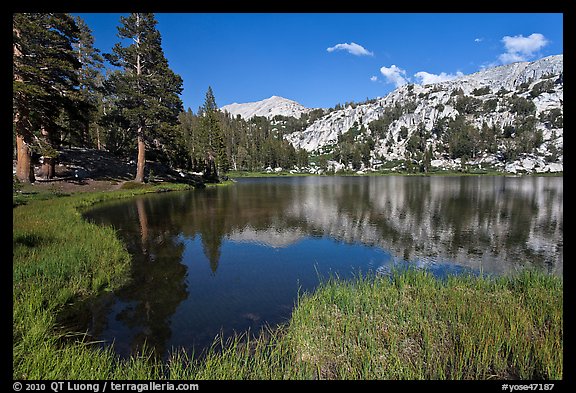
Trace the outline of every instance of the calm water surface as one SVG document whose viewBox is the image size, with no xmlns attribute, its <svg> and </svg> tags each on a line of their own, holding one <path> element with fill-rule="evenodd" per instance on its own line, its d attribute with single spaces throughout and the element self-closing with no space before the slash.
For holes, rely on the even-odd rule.
<svg viewBox="0 0 576 393">
<path fill-rule="evenodd" d="M 93 337 L 113 346 L 123 357 L 138 350 L 145 341 L 162 357 L 175 347 L 183 347 L 198 354 L 211 344 L 216 335 L 231 336 L 234 332 L 257 331 L 265 325 L 275 326 L 288 320 L 299 293 L 313 290 L 321 280 L 336 275 L 343 279 L 370 272 L 385 274 L 396 265 L 424 268 L 439 276 L 462 272 L 508 274 L 530 266 L 561 276 L 563 271 L 563 178 L 559 177 L 307 177 L 242 179 L 232 186 L 140 196 L 129 200 L 102 203 L 84 215 L 90 221 L 114 227 L 133 256 L 132 281 L 125 287 L 96 300 L 82 319 Z"/>
</svg>

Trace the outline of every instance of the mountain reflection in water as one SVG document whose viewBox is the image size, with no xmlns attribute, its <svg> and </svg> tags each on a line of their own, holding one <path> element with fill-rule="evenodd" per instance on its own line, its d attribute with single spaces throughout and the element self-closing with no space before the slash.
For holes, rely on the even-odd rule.
<svg viewBox="0 0 576 393">
<path fill-rule="evenodd" d="M 311 177 L 243 179 L 233 186 L 140 196 L 129 200 L 105 202 L 85 213 L 86 219 L 114 227 L 133 256 L 131 280 L 126 286 L 91 303 L 89 312 L 83 318 L 91 335 L 113 345 L 120 355 L 130 355 L 145 343 L 163 357 L 174 347 L 182 347 L 199 353 L 210 345 L 217 334 L 225 336 L 287 321 L 299 293 L 313 290 L 321 280 L 333 275 L 344 278 L 371 271 L 385 273 L 398 264 L 430 269 L 436 275 L 471 271 L 489 274 L 507 274 L 529 267 L 563 275 L 563 179 L 559 177 Z"/>
</svg>

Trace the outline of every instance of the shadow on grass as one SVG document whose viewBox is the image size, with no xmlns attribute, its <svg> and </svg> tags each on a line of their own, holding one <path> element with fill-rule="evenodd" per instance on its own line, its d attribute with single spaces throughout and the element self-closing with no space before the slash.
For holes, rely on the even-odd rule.
<svg viewBox="0 0 576 393">
<path fill-rule="evenodd" d="M 52 240 L 52 239 L 35 234 L 27 234 L 23 235 L 16 235 L 13 239 L 13 245 L 18 247 L 18 245 L 27 247 L 32 248 L 40 246 L 44 244 L 49 244 Z"/>
</svg>

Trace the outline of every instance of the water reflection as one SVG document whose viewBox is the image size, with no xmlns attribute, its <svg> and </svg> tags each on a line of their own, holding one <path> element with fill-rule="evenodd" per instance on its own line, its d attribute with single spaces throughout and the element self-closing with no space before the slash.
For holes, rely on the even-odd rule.
<svg viewBox="0 0 576 393">
<path fill-rule="evenodd" d="M 173 263 L 181 259 L 185 245 L 176 237 L 176 233 L 170 230 L 170 220 L 163 216 L 163 212 L 149 200 L 138 197 L 128 204 L 109 207 L 111 215 L 106 221 L 118 229 L 130 252 L 133 256 L 133 260 L 130 283 L 117 291 L 113 295 L 107 294 L 93 306 L 93 315 L 90 328 L 90 334 L 98 338 L 104 333 L 113 340 L 118 353 L 127 354 L 138 351 L 144 343 L 162 353 L 166 350 L 164 346 L 171 336 L 170 318 L 174 313 L 178 305 L 188 297 L 187 285 L 185 281 L 186 267 L 179 263 Z"/>
<path fill-rule="evenodd" d="M 321 278 L 333 273 L 345 278 L 360 271 L 388 271 L 394 264 L 405 263 L 430 269 L 439 275 L 470 269 L 487 273 L 504 274 L 526 267 L 537 267 L 555 274 L 563 274 L 563 178 L 547 177 L 510 178 L 506 177 L 311 177 L 306 178 L 246 179 L 232 186 L 182 192 L 140 196 L 131 200 L 105 203 L 85 214 L 88 219 L 115 227 L 134 258 L 131 283 L 117 292 L 105 296 L 93 305 L 90 332 L 96 338 L 113 342 L 118 353 L 126 355 L 138 349 L 145 342 L 163 355 L 174 346 L 183 346 L 198 352 L 211 343 L 216 334 L 230 335 L 234 332 L 282 322 L 288 318 L 298 292 L 313 289 Z"/>
</svg>

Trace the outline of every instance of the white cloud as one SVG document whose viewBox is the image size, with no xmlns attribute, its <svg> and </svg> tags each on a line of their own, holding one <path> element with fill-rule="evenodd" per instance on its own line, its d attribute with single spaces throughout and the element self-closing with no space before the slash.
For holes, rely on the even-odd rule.
<svg viewBox="0 0 576 393">
<path fill-rule="evenodd" d="M 500 61 L 505 64 L 513 62 L 530 60 L 530 58 L 534 57 L 537 52 L 550 42 L 540 33 L 534 33 L 525 38 L 523 35 L 511 36 L 505 36 L 502 38 L 506 51 L 499 56 Z"/>
<path fill-rule="evenodd" d="M 478 43 L 483 41 L 483 38 L 476 38 L 475 37 L 474 42 L 477 42 Z"/>
<path fill-rule="evenodd" d="M 525 61 L 526 59 L 525 57 L 519 54 L 515 53 L 504 53 L 498 56 L 499 59 L 502 64 L 509 64 L 509 63 Z"/>
<path fill-rule="evenodd" d="M 378 80 L 377 76 L 371 76 L 370 79 L 371 81 L 376 82 Z"/>
<path fill-rule="evenodd" d="M 407 75 L 406 71 L 394 65 L 388 67 L 382 66 L 380 69 L 381 74 L 385 77 L 386 83 L 390 83 L 394 84 L 396 88 L 406 84 L 411 83 L 411 79 Z M 441 72 L 440 74 L 434 74 L 423 71 L 421 71 L 414 74 L 415 79 L 418 80 L 418 83 L 424 85 L 438 83 L 455 79 L 464 75 L 463 73 L 459 71 L 454 74 L 449 74 L 445 72 Z M 373 81 L 377 80 L 376 75 L 369 78 Z"/>
<path fill-rule="evenodd" d="M 336 50 L 344 50 L 351 54 L 358 56 L 373 56 L 373 52 L 371 52 L 367 50 L 363 47 L 353 42 L 349 44 L 347 43 L 338 44 L 332 47 L 327 48 L 327 52 L 332 52 Z"/>
<path fill-rule="evenodd" d="M 381 67 L 380 72 L 386 79 L 387 83 L 394 83 L 396 87 L 399 87 L 408 83 L 409 83 L 409 79 L 405 77 L 406 75 L 406 71 L 400 68 L 395 65 L 388 67 Z"/>
<path fill-rule="evenodd" d="M 459 71 L 455 74 L 449 74 L 442 72 L 439 74 L 432 74 L 424 71 L 420 71 L 413 75 L 418 79 L 420 79 L 420 84 L 424 85 L 438 83 L 451 80 L 464 75 L 463 73 Z"/>
</svg>

